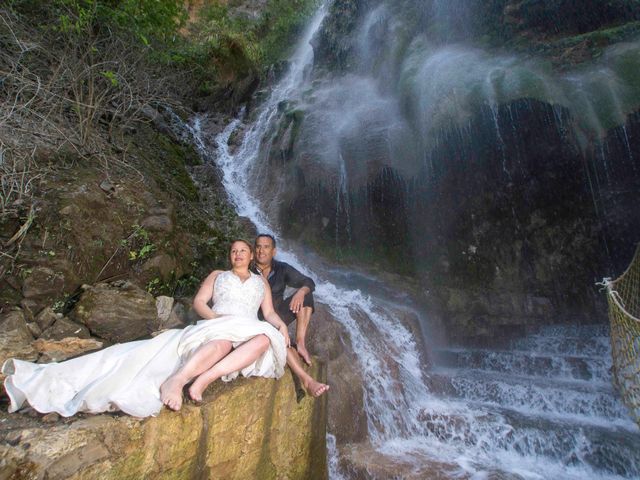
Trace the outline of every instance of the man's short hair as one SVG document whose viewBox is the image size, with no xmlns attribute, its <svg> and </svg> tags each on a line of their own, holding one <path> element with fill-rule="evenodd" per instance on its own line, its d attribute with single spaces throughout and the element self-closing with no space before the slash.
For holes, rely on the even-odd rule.
<svg viewBox="0 0 640 480">
<path fill-rule="evenodd" d="M 256 241 L 261 237 L 266 237 L 271 239 L 273 247 L 274 249 L 276 246 L 276 241 L 274 236 L 270 234 L 266 233 L 261 233 L 256 236 Z"/>
</svg>

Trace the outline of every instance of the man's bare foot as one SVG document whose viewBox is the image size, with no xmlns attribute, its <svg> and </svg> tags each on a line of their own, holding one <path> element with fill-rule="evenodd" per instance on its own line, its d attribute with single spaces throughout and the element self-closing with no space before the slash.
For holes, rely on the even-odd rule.
<svg viewBox="0 0 640 480">
<path fill-rule="evenodd" d="M 296 348 L 298 353 L 309 366 L 311 365 L 311 357 L 303 343 L 299 342 Z"/>
<path fill-rule="evenodd" d="M 321 383 L 312 378 L 304 384 L 304 386 L 308 393 L 314 397 L 319 397 L 330 389 L 329 385 Z"/>
<path fill-rule="evenodd" d="M 182 403 L 182 389 L 184 385 L 179 378 L 178 379 L 175 375 L 168 378 L 160 387 L 160 396 L 162 403 L 172 410 L 176 411 L 180 410 Z"/>
</svg>

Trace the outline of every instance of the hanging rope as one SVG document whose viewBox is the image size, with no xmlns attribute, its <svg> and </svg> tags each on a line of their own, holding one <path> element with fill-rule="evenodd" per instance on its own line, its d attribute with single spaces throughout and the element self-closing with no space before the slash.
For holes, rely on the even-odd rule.
<svg viewBox="0 0 640 480">
<path fill-rule="evenodd" d="M 601 283 L 606 287 L 611 328 L 611 341 L 614 379 L 620 391 L 624 402 L 630 410 L 636 422 L 640 425 L 640 243 L 633 259 L 626 271 L 616 281 L 606 277 Z"/>
</svg>

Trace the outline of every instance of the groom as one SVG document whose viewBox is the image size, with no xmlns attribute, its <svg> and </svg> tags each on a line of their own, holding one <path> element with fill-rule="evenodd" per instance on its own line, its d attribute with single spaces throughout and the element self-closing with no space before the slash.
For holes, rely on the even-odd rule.
<svg viewBox="0 0 640 480">
<path fill-rule="evenodd" d="M 300 360 L 299 354 L 307 364 L 311 366 L 311 358 L 306 348 L 305 343 L 306 332 L 314 309 L 313 292 L 315 285 L 312 279 L 302 274 L 289 264 L 275 260 L 276 248 L 276 240 L 271 234 L 259 234 L 255 240 L 255 273 L 261 274 L 270 284 L 274 308 L 283 321 L 288 325 L 296 320 L 296 344 L 287 349 L 287 363 L 291 369 L 298 377 L 307 391 L 316 398 L 328 390 L 329 386 L 313 379 L 304 369 Z M 284 294 L 286 287 L 292 287 L 297 289 L 295 293 L 285 299 Z"/>
</svg>

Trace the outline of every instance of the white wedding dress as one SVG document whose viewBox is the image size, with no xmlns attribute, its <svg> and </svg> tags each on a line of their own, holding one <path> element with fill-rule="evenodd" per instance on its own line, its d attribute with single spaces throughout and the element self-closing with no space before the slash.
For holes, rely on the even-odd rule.
<svg viewBox="0 0 640 480">
<path fill-rule="evenodd" d="M 56 412 L 66 417 L 81 411 L 94 413 L 120 410 L 136 417 L 155 415 L 162 409 L 159 390 L 160 385 L 183 364 L 198 347 L 210 341 L 222 339 L 232 341 L 235 347 L 257 335 L 264 334 L 270 339 L 270 348 L 253 363 L 240 371 L 223 377 L 223 381 L 230 381 L 239 375 L 278 378 L 283 375 L 286 358 L 285 340 L 281 333 L 271 325 L 257 318 L 257 312 L 265 293 L 264 283 L 259 275 L 253 274 L 244 282 L 229 270 L 218 275 L 214 285 L 213 310 L 222 316 L 200 321 L 195 325 L 180 329 L 168 330 L 151 339 L 113 345 L 103 350 L 60 363 L 38 364 L 15 359 L 6 360 L 1 371 L 8 376 L 5 380 L 5 388 L 11 402 L 9 412 L 19 410 L 26 402 L 39 412 Z"/>
</svg>

